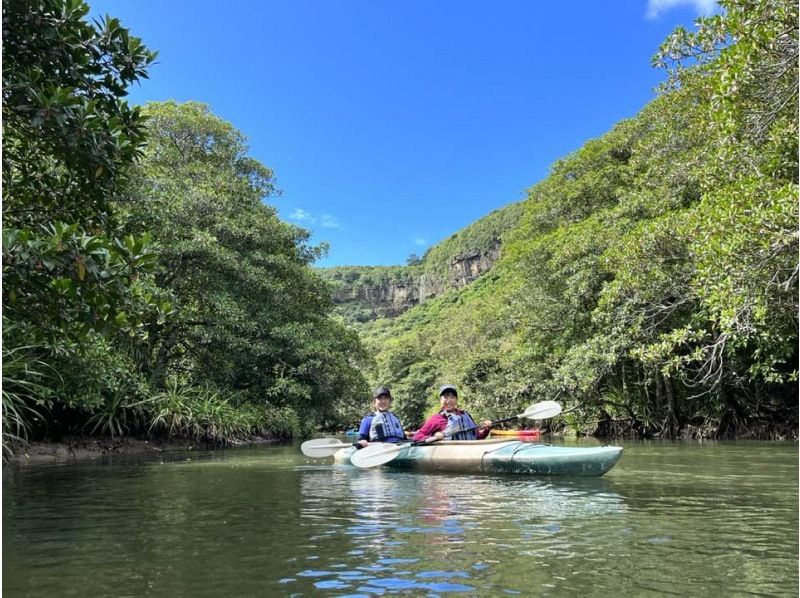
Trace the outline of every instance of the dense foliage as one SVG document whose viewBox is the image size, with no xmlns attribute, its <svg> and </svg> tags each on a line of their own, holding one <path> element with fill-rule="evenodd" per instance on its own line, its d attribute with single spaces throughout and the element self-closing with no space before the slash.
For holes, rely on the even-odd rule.
<svg viewBox="0 0 800 598">
<path fill-rule="evenodd" d="M 145 76 L 156 56 L 114 18 L 87 23 L 88 8 L 81 0 L 4 1 L 3 67 L 3 447 L 27 438 L 78 432 L 112 434 L 147 432 L 199 436 L 215 442 L 256 433 L 288 434 L 350 416 L 367 391 L 356 364 L 364 355 L 357 338 L 331 319 L 330 288 L 309 267 L 321 251 L 307 245 L 307 233 L 282 222 L 263 200 L 275 191 L 272 172 L 248 156 L 242 135 L 198 104 L 169 104 L 133 109 L 123 100 L 128 86 Z"/>
<path fill-rule="evenodd" d="M 793 436 L 797 434 L 798 302 L 798 6 L 787 0 L 724 0 L 724 14 L 698 20 L 696 31 L 676 30 L 653 58 L 669 74 L 661 95 L 640 113 L 556 163 L 547 179 L 530 189 L 527 201 L 495 211 L 403 266 L 314 270 L 311 266 L 324 249 L 308 245 L 308 233 L 281 221 L 265 200 L 277 192 L 272 171 L 249 156 L 245 137 L 202 104 L 170 102 L 132 109 L 123 99 L 128 86 L 145 77 L 155 55 L 111 17 L 90 25 L 82 0 L 9 0 L 4 3 L 3 64 L 3 447 L 28 438 L 74 433 L 178 435 L 218 442 L 257 434 L 284 435 L 350 422 L 364 409 L 368 378 L 392 386 L 396 409 L 409 427 L 421 422 L 441 382 L 456 383 L 473 414 L 497 417 L 517 412 L 536 400 L 556 398 L 568 409 L 560 424 L 580 433 Z M 427 299 L 394 319 L 383 318 L 359 298 L 390 286 L 414 288 Z M 495 267 L 464 288 L 452 267 L 467 255 L 494 255 L 503 248 Z M 358 335 L 333 314 L 332 295 L 345 300 L 339 314 L 358 325 Z"/>
<path fill-rule="evenodd" d="M 313 423 L 334 422 L 353 399 L 367 395 L 364 382 L 355 366 L 365 357 L 355 334 L 328 318 L 332 307 L 329 287 L 310 267 L 321 251 L 306 244 L 308 232 L 279 220 L 274 209 L 262 201 L 275 191 L 272 171 L 246 155 L 247 146 L 242 135 L 199 103 L 147 105 L 149 143 L 132 185 L 135 193 L 120 205 L 135 228 L 149 231 L 162 247 L 157 266 L 155 281 L 174 298 L 174 314 L 163 323 L 152 322 L 147 373 L 152 384 L 161 388 L 166 380 L 173 377 L 234 392 L 240 402 L 292 408 Z"/>
<path fill-rule="evenodd" d="M 155 56 L 113 18 L 91 26 L 84 20 L 89 8 L 80 2 L 10 0 L 4 3 L 3 50 L 3 361 L 4 446 L 9 435 L 24 436 L 29 425 L 47 411 L 50 424 L 62 419 L 62 408 L 91 410 L 103 401 L 103 396 L 137 391 L 129 373 L 133 366 L 122 348 L 142 336 L 142 322 L 161 310 L 154 298 L 151 272 L 155 257 L 147 235 L 126 235 L 109 207 L 145 140 L 142 115 L 120 99 L 128 85 L 143 77 Z"/>
<path fill-rule="evenodd" d="M 677 30 L 653 59 L 670 72 L 662 95 L 639 114 L 555 164 L 549 177 L 530 190 L 522 220 L 504 245 L 503 257 L 491 273 L 462 291 L 450 293 L 391 320 L 377 320 L 364 329 L 364 339 L 376 355 L 375 379 L 392 381 L 398 389 L 398 411 L 418 420 L 434 402 L 436 384 L 446 380 L 463 385 L 466 403 L 492 417 L 512 413 L 539 399 L 558 398 L 572 411 L 563 421 L 577 431 L 650 435 L 796 435 L 798 274 L 797 4 L 777 1 L 724 1 L 725 14 L 699 20 L 696 33 Z"/>
</svg>

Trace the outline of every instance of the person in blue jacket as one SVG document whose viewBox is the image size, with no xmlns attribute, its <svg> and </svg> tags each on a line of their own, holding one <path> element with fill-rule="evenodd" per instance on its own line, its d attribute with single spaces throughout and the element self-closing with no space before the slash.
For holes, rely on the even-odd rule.
<svg viewBox="0 0 800 598">
<path fill-rule="evenodd" d="M 399 418 L 391 412 L 392 396 L 389 388 L 385 386 L 380 386 L 373 392 L 374 412 L 364 417 L 359 427 L 359 440 L 354 444 L 359 448 L 363 448 L 373 442 L 401 442 L 405 440 L 406 436 Z"/>
</svg>

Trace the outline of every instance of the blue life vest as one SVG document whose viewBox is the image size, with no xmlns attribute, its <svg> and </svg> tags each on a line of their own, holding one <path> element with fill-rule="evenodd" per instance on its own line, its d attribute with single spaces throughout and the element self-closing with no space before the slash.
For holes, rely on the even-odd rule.
<svg viewBox="0 0 800 598">
<path fill-rule="evenodd" d="M 376 411 L 372 416 L 369 432 L 369 442 L 382 442 L 386 441 L 390 442 L 401 441 L 405 439 L 405 435 L 399 419 L 392 412 L 388 411 L 384 412 Z"/>
<path fill-rule="evenodd" d="M 466 411 L 459 413 L 449 413 L 444 410 L 439 413 L 448 419 L 448 424 L 443 433 L 446 439 L 459 440 L 475 440 L 477 437 L 476 430 L 477 424 Z"/>
</svg>

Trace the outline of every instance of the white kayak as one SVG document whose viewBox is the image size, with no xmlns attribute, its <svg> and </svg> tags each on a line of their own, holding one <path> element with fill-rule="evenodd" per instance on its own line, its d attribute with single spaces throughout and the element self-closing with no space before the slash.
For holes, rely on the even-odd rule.
<svg viewBox="0 0 800 598">
<path fill-rule="evenodd" d="M 472 441 L 441 441 L 424 445 L 403 444 L 396 457 L 384 465 L 391 468 L 431 472 L 487 473 L 535 475 L 601 476 L 612 468 L 620 458 L 624 448 L 617 446 L 573 447 L 542 444 L 503 439 L 491 439 Z M 351 464 L 350 458 L 357 449 L 350 447 L 339 450 L 334 456 L 336 463 Z"/>
</svg>

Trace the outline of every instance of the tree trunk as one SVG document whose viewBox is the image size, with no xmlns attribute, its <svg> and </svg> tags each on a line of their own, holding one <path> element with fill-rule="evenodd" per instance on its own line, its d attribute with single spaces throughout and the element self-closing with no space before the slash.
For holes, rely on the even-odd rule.
<svg viewBox="0 0 800 598">
<path fill-rule="evenodd" d="M 677 435 L 680 429 L 680 414 L 679 414 L 673 385 L 670 378 L 664 376 L 663 381 L 664 393 L 667 403 L 667 414 L 664 426 L 663 426 L 667 436 L 673 438 Z"/>
</svg>

